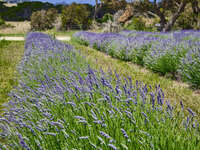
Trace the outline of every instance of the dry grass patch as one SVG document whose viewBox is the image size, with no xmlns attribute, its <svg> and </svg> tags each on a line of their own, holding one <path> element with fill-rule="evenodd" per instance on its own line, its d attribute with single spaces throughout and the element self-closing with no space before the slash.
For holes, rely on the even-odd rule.
<svg viewBox="0 0 200 150">
<path fill-rule="evenodd" d="M 14 27 L 3 28 L 5 29 L 0 29 L 0 34 L 7 35 L 12 34 L 10 35 L 19 34 L 25 35 L 28 31 L 29 32 L 31 28 L 30 23 L 29 21 L 17 22 L 13 22 L 7 21 L 6 24 L 9 24 Z"/>
</svg>

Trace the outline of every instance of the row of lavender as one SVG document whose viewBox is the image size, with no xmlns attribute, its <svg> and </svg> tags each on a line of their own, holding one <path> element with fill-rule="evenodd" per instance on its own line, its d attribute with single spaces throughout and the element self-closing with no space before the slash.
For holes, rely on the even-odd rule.
<svg viewBox="0 0 200 150">
<path fill-rule="evenodd" d="M 154 86 L 146 85 L 139 81 L 133 84 L 131 78 L 121 78 L 118 74 L 111 71 L 106 73 L 101 70 L 97 71 L 88 66 L 88 62 L 76 51 L 70 45 L 64 44 L 42 33 L 31 33 L 27 36 L 25 48 L 25 55 L 19 67 L 19 71 L 21 74 L 19 84 L 10 94 L 11 100 L 5 106 L 5 111 L 0 118 L 0 149 L 25 149 L 29 150 L 44 149 L 52 150 L 59 149 L 115 149 L 175 149 L 186 150 L 200 148 L 200 128 L 194 112 L 188 108 L 184 108 L 182 101 L 178 106 L 174 107 L 166 100 L 164 92 L 159 85 Z"/>
<path fill-rule="evenodd" d="M 128 31 L 123 31 L 119 34 L 113 33 L 105 33 L 101 34 L 86 32 L 78 32 L 74 34 L 75 39 L 82 43 L 90 46 L 106 53 L 114 57 L 127 61 L 131 61 L 138 64 L 142 65 L 154 71 L 161 73 L 162 75 L 169 74 L 173 75 L 173 77 L 178 77 L 185 81 L 191 82 L 193 86 L 200 87 L 200 31 L 179 31 L 167 33 L 154 33 L 150 32 Z"/>
</svg>

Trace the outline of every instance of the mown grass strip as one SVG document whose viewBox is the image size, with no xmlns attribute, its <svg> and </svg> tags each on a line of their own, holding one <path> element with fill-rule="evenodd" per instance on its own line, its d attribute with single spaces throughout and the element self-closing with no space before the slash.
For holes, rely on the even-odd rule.
<svg viewBox="0 0 200 150">
<path fill-rule="evenodd" d="M 13 87 L 17 85 L 17 81 L 16 76 L 17 78 L 16 67 L 17 65 L 21 59 L 23 55 L 24 49 L 24 42 L 16 42 L 6 41 L 2 40 L 4 41 L 0 41 L 0 112 L 2 107 L 1 104 L 8 101 L 9 97 L 8 98 L 8 94 Z"/>
<path fill-rule="evenodd" d="M 80 45 L 77 43 L 73 41 L 69 42 L 76 47 L 76 49 L 80 50 L 83 55 L 89 60 L 93 67 L 97 68 L 101 68 L 106 71 L 110 69 L 115 70 L 121 74 L 121 75 L 128 76 L 132 77 L 133 81 L 138 80 L 140 80 L 147 84 L 155 85 L 156 84 L 160 84 L 161 88 L 164 90 L 165 96 L 168 99 L 172 102 L 178 103 L 182 100 L 183 102 L 186 106 L 191 108 L 199 114 L 200 112 L 199 107 L 200 109 L 200 95 L 198 92 L 191 89 L 188 84 L 176 81 L 163 77 L 158 74 L 152 72 L 142 67 L 129 62 L 125 62 L 118 59 L 115 59 L 103 53 L 88 47 Z"/>
<path fill-rule="evenodd" d="M 27 35 L 25 33 L 21 33 L 11 34 L 7 33 L 9 34 L 2 34 L 4 33 L 0 34 L 0 37 L 6 37 L 4 36 L 9 37 L 25 37 Z"/>
</svg>

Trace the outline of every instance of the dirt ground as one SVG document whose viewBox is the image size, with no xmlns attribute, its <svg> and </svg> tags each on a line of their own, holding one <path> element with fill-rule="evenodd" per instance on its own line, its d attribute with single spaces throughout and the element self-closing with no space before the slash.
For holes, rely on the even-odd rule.
<svg viewBox="0 0 200 150">
<path fill-rule="evenodd" d="M 23 34 L 27 33 L 30 29 L 31 28 L 30 23 L 29 21 L 17 22 L 9 22 L 11 21 L 6 22 L 6 23 L 11 25 L 15 27 L 4 28 L 6 29 L 0 29 L 0 34 Z"/>
</svg>

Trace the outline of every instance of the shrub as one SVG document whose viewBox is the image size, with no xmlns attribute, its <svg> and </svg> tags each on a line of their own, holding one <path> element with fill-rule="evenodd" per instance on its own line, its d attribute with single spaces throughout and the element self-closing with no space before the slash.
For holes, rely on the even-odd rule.
<svg viewBox="0 0 200 150">
<path fill-rule="evenodd" d="M 5 24 L 5 22 L 0 16 L 0 26 Z"/>
<path fill-rule="evenodd" d="M 106 20 L 108 21 L 103 23 L 103 27 L 102 32 L 106 32 L 104 33 L 109 32 L 114 32 L 116 33 L 121 31 L 122 29 L 122 27 L 119 21 L 118 21 L 120 17 L 124 12 L 123 10 L 120 10 L 118 11 L 114 14 L 112 19 Z"/>
<path fill-rule="evenodd" d="M 178 43 L 173 43 L 173 41 L 172 40 L 168 40 L 162 39 L 158 42 L 160 42 L 160 44 L 153 45 L 151 49 L 149 49 L 149 50 L 145 58 L 144 57 L 145 66 L 153 71 L 161 73 L 163 75 L 170 73 L 175 77 L 176 74 L 178 69 L 181 62 L 181 58 L 185 55 L 185 51 L 184 48 L 179 45 L 175 45 Z M 163 46 L 165 45 L 165 48 L 164 50 Z M 167 43 L 166 46 L 165 43 L 166 43 Z"/>
<path fill-rule="evenodd" d="M 124 31 L 119 34 L 115 33 L 103 33 L 103 34 L 84 32 L 79 32 L 74 35 L 77 39 L 83 40 L 81 42 L 87 41 L 91 47 L 103 52 L 107 53 L 113 57 L 118 58 L 125 61 L 131 61 L 137 64 L 145 66 L 150 69 L 163 75 L 170 75 L 172 78 L 179 79 L 180 75 L 179 70 L 181 64 L 182 64 L 181 60 L 185 57 L 186 53 L 191 49 L 198 48 L 200 43 L 199 42 L 199 35 L 200 35 L 198 31 L 180 31 L 169 33 L 156 33 L 140 31 Z M 196 81 L 190 81 L 196 84 L 200 84 L 200 76 L 198 73 L 194 74 L 199 69 L 198 66 L 194 66 L 192 62 L 188 63 L 189 68 L 191 64 L 195 67 L 193 71 L 189 70 L 193 77 L 188 77 L 188 72 L 184 78 L 189 81 L 194 79 Z M 198 57 L 200 56 L 196 51 L 195 53 L 195 57 L 194 61 L 195 65 L 200 62 Z M 187 65 L 182 68 L 187 70 Z"/>
<path fill-rule="evenodd" d="M 195 49 L 191 49 L 182 60 L 181 67 L 180 65 L 180 69 L 179 71 L 182 76 L 182 78 L 186 81 L 190 82 L 193 85 L 191 86 L 198 87 L 199 89 L 200 85 L 200 70 L 199 72 L 200 68 L 200 48 L 193 48 Z"/>
<path fill-rule="evenodd" d="M 140 17 L 135 18 L 137 17 L 135 17 L 133 18 L 131 23 L 125 27 L 125 29 L 130 30 L 139 30 L 137 31 L 141 30 L 145 30 L 146 29 L 145 24 Z"/>
<path fill-rule="evenodd" d="M 75 27 L 81 29 L 85 29 L 89 28 L 90 24 L 91 26 L 91 21 L 89 15 L 90 17 L 90 13 L 86 6 L 86 5 L 79 4 L 73 3 L 71 5 L 64 7 L 63 11 L 62 9 L 62 14 L 61 18 L 62 20 L 62 24 L 63 28 L 68 29 L 68 30 L 73 28 Z"/>
<path fill-rule="evenodd" d="M 108 20 L 112 20 L 113 22 L 113 16 L 111 14 L 107 13 L 106 13 L 101 20 L 101 23 L 108 22 Z"/>
<path fill-rule="evenodd" d="M 54 24 L 58 15 L 57 10 L 53 8 L 50 9 L 46 11 L 44 10 L 34 12 L 31 16 L 31 29 L 34 30 L 43 30 L 52 29 L 54 26 Z"/>
</svg>

